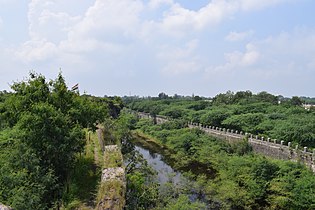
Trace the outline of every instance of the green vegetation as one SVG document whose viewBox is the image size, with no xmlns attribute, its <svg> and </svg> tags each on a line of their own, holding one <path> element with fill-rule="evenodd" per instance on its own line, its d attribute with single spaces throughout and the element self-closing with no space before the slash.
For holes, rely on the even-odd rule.
<svg viewBox="0 0 315 210">
<path fill-rule="evenodd" d="M 11 206 L 15 209 L 91 209 L 105 200 L 126 198 L 125 209 L 168 209 L 172 210 L 183 209 L 315 209 L 315 175 L 301 164 L 276 160 L 253 154 L 246 140 L 238 144 L 230 144 L 209 136 L 200 130 L 187 128 L 187 121 L 239 130 L 295 143 L 304 146 L 315 147 L 315 109 L 305 110 L 300 104 L 313 99 L 294 97 L 290 99 L 263 92 L 254 95 L 250 91 L 220 94 L 212 99 L 203 98 L 198 96 L 188 97 L 175 96 L 171 97 L 162 92 L 157 98 L 124 98 L 126 105 L 131 109 L 150 113 L 153 117 L 163 115 L 175 119 L 161 124 L 155 124 L 153 120 L 138 119 L 125 108 L 120 97 L 107 97 L 101 98 L 88 95 L 81 95 L 68 89 L 60 73 L 55 80 L 47 81 L 43 75 L 31 73 L 29 79 L 12 84 L 12 92 L 0 91 L 0 202 Z M 135 138 L 147 145 L 151 150 L 158 148 L 172 160 L 172 167 L 182 172 L 186 178 L 177 183 L 172 182 L 170 173 L 170 180 L 163 184 L 159 183 L 157 174 L 135 148 Z M 122 167 L 126 170 L 126 184 L 119 180 L 101 182 L 101 170 Z M 103 154 L 104 145 L 116 144 L 122 151 L 113 151 Z M 102 131 L 95 132 L 98 127 Z M 122 163 L 121 152 L 124 159 Z"/>
<path fill-rule="evenodd" d="M 224 94 L 219 94 L 212 99 L 194 100 L 194 98 L 178 97 L 149 98 L 145 99 L 131 98 L 125 98 L 128 106 L 133 110 L 150 113 L 154 116 L 159 115 L 169 116 L 174 119 L 179 119 L 185 122 L 190 121 L 207 125 L 226 128 L 236 130 L 240 130 L 257 135 L 267 136 L 274 139 L 282 140 L 286 143 L 291 142 L 301 145 L 299 146 L 315 147 L 315 113 L 313 109 L 309 110 L 305 110 L 301 105 L 303 101 L 300 97 L 285 98 L 281 96 L 277 96 L 264 92 L 254 94 L 249 91 L 242 91 L 235 93 L 229 91 Z"/>
<path fill-rule="evenodd" d="M 102 170 L 109 170 L 115 175 L 110 175 L 111 177 L 101 181 L 98 191 L 96 201 L 99 209 L 100 205 L 103 209 L 108 209 L 119 210 L 123 208 L 125 204 L 125 193 L 126 189 L 125 182 L 125 169 L 124 169 L 122 156 L 120 148 L 118 148 L 116 144 L 105 148 Z M 111 149 L 107 148 L 111 146 Z"/>
<path fill-rule="evenodd" d="M 184 169 L 191 168 L 192 172 L 189 176 L 191 180 L 195 180 L 189 189 L 200 193 L 201 197 L 204 196 L 203 200 L 209 208 L 220 209 L 312 209 L 315 204 L 315 197 L 314 193 L 315 181 L 314 174 L 303 166 L 293 162 L 273 160 L 259 155 L 252 154 L 247 144 L 236 144 L 230 145 L 222 141 L 209 136 L 198 129 L 176 128 L 177 121 L 167 123 L 158 125 L 154 125 L 147 120 L 140 120 L 138 124 L 140 130 L 160 141 L 167 148 L 172 151 L 172 155 L 173 159 L 177 160 L 175 167 L 179 169 Z M 175 127 L 171 128 L 171 126 L 166 124 L 171 124 Z"/>
<path fill-rule="evenodd" d="M 46 209 L 61 206 L 62 198 L 68 199 L 69 189 L 74 189 L 71 185 L 75 183 L 74 179 L 70 184 L 70 177 L 78 175 L 75 170 L 81 171 L 86 166 L 90 165 L 92 160 L 81 156 L 84 150 L 85 140 L 84 127 L 95 131 L 96 121 L 102 121 L 109 116 L 109 107 L 106 103 L 94 100 L 90 97 L 86 96 L 81 96 L 75 92 L 69 91 L 61 74 L 54 80 L 47 81 L 45 77 L 31 72 L 29 79 L 21 82 L 15 83 L 11 86 L 13 93 L 1 92 L 0 97 L 0 177 L 0 201 L 17 209 Z"/>
<path fill-rule="evenodd" d="M 177 160 L 175 167 L 179 169 L 191 168 L 192 172 L 185 175 L 193 182 L 187 185 L 196 192 L 200 192 L 201 201 L 205 203 L 209 209 L 314 209 L 315 205 L 315 177 L 313 173 L 302 165 L 292 162 L 275 160 L 257 155 L 252 153 L 247 143 L 231 145 L 211 137 L 199 130 L 186 128 L 185 121 L 192 121 L 210 125 L 223 126 L 233 129 L 238 129 L 260 135 L 268 135 L 275 138 L 310 146 L 314 146 L 314 115 L 313 111 L 307 111 L 289 100 L 278 104 L 278 98 L 266 93 L 254 95 L 248 92 L 243 94 L 237 93 L 229 93 L 216 96 L 212 101 L 184 99 L 159 99 L 155 98 L 129 101 L 129 107 L 139 111 L 152 112 L 153 107 L 159 107 L 159 111 L 153 114 L 167 115 L 176 119 L 159 125 L 150 120 L 140 119 L 135 129 L 153 138 L 166 148 L 171 151 L 173 159 Z M 201 171 L 196 166 L 202 165 Z"/>
<path fill-rule="evenodd" d="M 84 210 L 85 209 L 91 209 L 87 206 L 93 206 L 96 192 L 100 180 L 101 172 L 101 168 L 100 163 L 96 161 L 95 154 L 97 154 L 100 149 L 96 133 L 86 131 L 86 144 L 83 153 L 77 155 L 75 163 L 73 169 L 70 173 L 68 182 L 66 190 L 64 191 L 62 199 L 63 205 L 61 209 L 65 209 L 70 210 L 79 208 Z"/>
<path fill-rule="evenodd" d="M 124 197 L 125 187 L 121 181 L 122 180 L 110 180 L 112 181 L 101 183 L 100 185 L 97 196 L 97 203 L 100 203 L 101 209 L 109 209 L 118 210 L 123 209 L 124 205 Z M 102 202 L 105 201 L 107 202 Z"/>
</svg>

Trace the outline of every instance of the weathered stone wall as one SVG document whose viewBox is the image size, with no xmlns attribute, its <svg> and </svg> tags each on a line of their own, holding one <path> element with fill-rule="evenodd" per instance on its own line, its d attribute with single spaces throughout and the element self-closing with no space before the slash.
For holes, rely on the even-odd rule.
<svg viewBox="0 0 315 210">
<path fill-rule="evenodd" d="M 152 116 L 148 113 L 140 112 L 138 112 L 136 113 L 139 118 L 144 119 L 151 119 L 157 124 L 161 124 L 166 122 L 172 119 L 169 118 L 164 116 L 162 116 L 158 115 L 154 117 Z"/>
<path fill-rule="evenodd" d="M 136 112 L 137 116 L 142 119 L 153 119 L 149 113 L 140 112 Z"/>
<path fill-rule="evenodd" d="M 295 162 L 299 162 L 304 164 L 308 167 L 315 173 L 315 149 L 311 152 L 309 152 L 307 146 L 300 150 L 297 144 L 293 149 L 291 142 L 288 143 L 288 145 L 284 145 L 284 141 L 273 140 L 269 138 L 265 139 L 262 137 L 254 136 L 250 134 L 245 133 L 241 131 L 237 131 L 228 129 L 211 126 L 204 126 L 200 124 L 189 122 L 188 125 L 189 128 L 197 128 L 204 131 L 210 135 L 226 141 L 230 143 L 237 143 L 246 139 L 251 146 L 254 152 L 270 157 L 283 160 L 290 160 Z M 138 113 L 138 117 L 143 118 L 149 119 L 153 119 L 150 114 L 144 113 Z M 156 119 L 157 122 L 163 123 L 171 119 L 165 117 L 157 116 Z"/>
<path fill-rule="evenodd" d="M 125 169 L 123 166 L 123 161 L 121 152 L 120 148 L 116 145 L 109 145 L 104 147 L 104 168 L 102 171 L 101 183 L 98 197 L 96 210 L 121 210 L 124 208 L 125 204 L 126 182 Z"/>
<path fill-rule="evenodd" d="M 284 145 L 284 141 L 273 140 L 269 138 L 265 139 L 263 137 L 259 138 L 258 136 L 253 136 L 253 135 L 237 131 L 221 128 L 209 126 L 203 126 L 202 124 L 188 123 L 189 128 L 198 128 L 204 131 L 210 135 L 227 141 L 230 143 L 236 143 L 242 140 L 247 139 L 252 148 L 254 152 L 267 156 L 278 159 L 285 160 L 290 160 L 295 162 L 299 162 L 304 164 L 308 167 L 315 173 L 315 149 L 312 153 L 308 151 L 307 146 L 300 150 L 297 144 L 295 148 L 293 148 L 291 142 L 288 143 L 288 145 Z"/>
<path fill-rule="evenodd" d="M 0 210 L 14 210 L 12 208 L 4 205 L 0 203 Z"/>
</svg>

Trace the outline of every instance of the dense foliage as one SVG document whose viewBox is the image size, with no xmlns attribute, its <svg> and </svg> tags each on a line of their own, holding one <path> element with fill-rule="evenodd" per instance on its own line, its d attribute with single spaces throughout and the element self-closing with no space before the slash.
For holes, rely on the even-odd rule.
<svg viewBox="0 0 315 210">
<path fill-rule="evenodd" d="M 267 209 L 315 209 L 315 175 L 302 165 L 290 162 L 274 160 L 253 154 L 246 141 L 238 144 L 229 144 L 209 136 L 198 129 L 190 129 L 185 126 L 188 121 L 240 130 L 296 143 L 304 146 L 315 147 L 315 113 L 313 109 L 305 110 L 301 105 L 306 98 L 293 97 L 289 99 L 264 92 L 253 95 L 250 91 L 220 94 L 211 100 L 197 96 L 189 97 L 174 96 L 170 97 L 163 92 L 156 98 L 143 99 L 126 97 L 125 101 L 131 109 L 151 113 L 152 116 L 163 115 L 175 119 L 157 126 L 152 120 L 140 120 L 125 110 L 121 112 L 123 105 L 120 97 L 107 97 L 101 98 L 88 95 L 80 96 L 78 92 L 68 90 L 64 79 L 60 73 L 55 80 L 48 81 L 41 75 L 30 73 L 30 79 L 12 84 L 12 92 L 0 91 L 0 202 L 18 209 L 42 209 L 59 208 L 62 202 L 69 209 L 81 206 L 80 199 L 91 199 L 91 191 L 95 192 L 100 173 L 99 169 L 95 169 L 104 159 L 101 152 L 103 144 L 120 144 L 125 159 L 127 176 L 126 209 Z M 173 167 L 184 172 L 188 178 L 185 182 L 176 185 L 171 182 L 161 185 L 158 181 L 154 171 L 135 148 L 133 142 L 136 135 L 149 138 L 169 153 L 170 159 L 174 160 Z M 95 131 L 97 123 L 103 130 L 104 141 L 101 145 L 97 133 L 91 133 L 85 138 L 85 131 Z"/>
<path fill-rule="evenodd" d="M 302 146 L 315 147 L 315 114 L 314 109 L 307 110 L 302 107 L 303 100 L 297 96 L 290 99 L 279 96 L 275 96 L 266 92 L 254 94 L 249 91 L 242 91 L 235 93 L 228 91 L 227 93 L 219 94 L 212 99 L 195 100 L 194 98 L 176 98 L 172 97 L 162 98 L 147 98 L 143 99 L 135 98 L 128 98 L 126 101 L 131 109 L 149 113 L 153 115 L 162 115 L 171 117 L 175 119 L 182 119 L 186 121 L 191 121 L 202 124 L 227 128 L 270 137 L 271 138 L 282 140 L 286 142 L 293 142 Z"/>
<path fill-rule="evenodd" d="M 130 114 L 125 110 L 118 119 L 113 122 L 115 128 L 112 132 L 116 138 L 120 140 L 126 165 L 127 184 L 126 201 L 125 209 L 129 210 L 140 209 L 146 210 L 147 209 L 153 209 L 157 210 L 168 209 L 180 210 L 184 209 L 191 210 L 204 209 L 205 205 L 197 201 L 192 202 L 187 194 L 190 191 L 189 186 L 184 183 L 181 186 L 174 184 L 170 179 L 168 183 L 160 184 L 157 177 L 157 172 L 153 169 L 143 157 L 135 148 L 134 142 L 136 137 L 132 134 L 131 129 L 135 129 L 137 125 L 137 119 L 134 115 Z"/>
<path fill-rule="evenodd" d="M 108 106 L 94 101 L 87 97 L 82 97 L 76 92 L 68 90 L 64 79 L 60 73 L 55 80 L 47 81 L 45 77 L 31 72 L 28 80 L 15 83 L 11 86 L 13 93 L 1 92 L 0 97 L 0 174 L 0 201 L 17 209 L 48 209 L 55 205 L 58 206 L 71 171 L 75 163 L 76 159 L 78 153 L 82 152 L 85 144 L 85 135 L 82 129 L 85 128 L 95 129 L 96 121 L 104 119 L 108 114 Z"/>
<path fill-rule="evenodd" d="M 191 98 L 174 98 L 170 97 L 158 98 L 132 98 L 127 101 L 130 108 L 134 110 L 151 113 L 152 116 L 159 115 L 169 116 L 175 120 L 160 124 L 154 124 L 154 121 L 141 119 L 137 124 L 136 129 L 154 139 L 171 151 L 173 159 L 177 160 L 175 167 L 179 169 L 191 168 L 193 173 L 189 175 L 193 181 L 189 186 L 199 193 L 201 201 L 206 203 L 208 209 L 313 209 L 315 205 L 314 189 L 315 185 L 315 178 L 313 173 L 302 165 L 286 161 L 275 160 L 258 155 L 252 153 L 246 141 L 240 144 L 228 144 L 207 135 L 199 130 L 186 128 L 185 122 L 189 121 L 240 130 L 292 142 L 311 147 L 315 145 L 315 114 L 313 110 L 306 110 L 301 106 L 302 102 L 300 98 L 296 97 L 286 99 L 263 92 L 255 95 L 247 91 L 234 93 L 230 92 L 218 95 L 212 99 L 195 100 Z M 198 168 L 201 164 L 203 170 L 198 170 Z"/>
<path fill-rule="evenodd" d="M 315 206 L 315 176 L 310 170 L 299 164 L 286 161 L 274 160 L 251 153 L 251 151 L 246 141 L 239 144 L 229 144 L 208 135 L 197 129 L 190 129 L 179 126 L 183 123 L 177 120 L 158 125 L 154 125 L 151 120 L 140 120 L 137 124 L 139 131 L 143 132 L 155 139 L 161 144 L 172 151 L 172 156 L 176 163 L 175 167 L 178 169 L 191 168 L 193 173 L 189 175 L 193 181 L 188 187 L 196 192 L 200 192 L 201 201 L 207 203 L 207 209 L 313 209 Z"/>
</svg>

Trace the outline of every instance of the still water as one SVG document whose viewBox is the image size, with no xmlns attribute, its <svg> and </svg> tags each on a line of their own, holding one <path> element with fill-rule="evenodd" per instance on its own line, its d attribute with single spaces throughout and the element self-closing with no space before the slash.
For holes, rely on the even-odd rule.
<svg viewBox="0 0 315 210">
<path fill-rule="evenodd" d="M 171 166 L 164 162 L 165 158 L 161 154 L 151 151 L 150 150 L 143 147 L 138 144 L 138 145 L 135 146 L 135 148 L 143 157 L 154 170 L 157 171 L 158 180 L 160 184 L 164 184 L 167 182 L 172 182 L 177 185 L 180 181 L 184 179 L 180 172 L 174 170 Z"/>
</svg>

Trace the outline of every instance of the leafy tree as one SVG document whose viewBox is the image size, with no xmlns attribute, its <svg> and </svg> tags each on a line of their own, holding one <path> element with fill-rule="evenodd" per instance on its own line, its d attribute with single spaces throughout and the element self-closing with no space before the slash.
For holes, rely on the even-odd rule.
<svg viewBox="0 0 315 210">
<path fill-rule="evenodd" d="M 226 119 L 232 114 L 231 111 L 225 108 L 221 107 L 217 107 L 205 113 L 205 114 L 200 117 L 200 121 L 202 124 L 216 126 L 220 127 L 221 126 L 223 121 Z"/>
<path fill-rule="evenodd" d="M 301 106 L 303 102 L 298 96 L 293 96 L 291 100 L 290 99 L 290 103 L 294 106 Z"/>
<path fill-rule="evenodd" d="M 78 94 L 68 90 L 64 79 L 60 73 L 56 79 L 48 82 L 44 76 L 32 72 L 29 79 L 21 82 L 17 82 L 12 85 L 13 93 L 8 96 L 3 102 L 0 109 L 0 114 L 2 118 L 1 124 L 9 131 L 0 140 L 4 142 L 1 146 L 1 150 L 5 149 L 12 152 L 2 157 L 3 166 L 1 169 L 3 173 L 0 173 L 0 200 L 18 209 L 46 209 L 50 208 L 61 198 L 62 194 L 63 188 L 67 182 L 69 173 L 73 168 L 76 155 L 83 150 L 84 143 L 84 134 L 82 129 L 84 126 L 95 130 L 95 124 L 97 120 L 102 120 L 106 115 L 106 109 L 96 109 L 96 105 L 90 100 L 81 98 Z"/>
<path fill-rule="evenodd" d="M 264 119 L 264 115 L 260 113 L 247 113 L 249 114 L 235 115 L 234 115 L 228 118 L 222 122 L 223 125 L 228 128 L 244 131 L 254 133 L 256 133 L 255 126 L 259 125 Z"/>
<path fill-rule="evenodd" d="M 196 201 L 198 202 L 192 202 L 189 198 L 189 197 L 185 195 L 181 195 L 176 199 L 174 199 L 170 201 L 166 207 L 166 209 L 171 210 L 199 210 L 206 209 L 205 203 L 204 205 L 203 203 Z"/>
<path fill-rule="evenodd" d="M 234 96 L 233 97 L 233 103 L 238 103 L 242 101 L 244 102 L 248 102 L 252 96 L 253 95 L 251 91 L 247 90 L 248 91 L 240 91 L 236 92 Z"/>
<path fill-rule="evenodd" d="M 228 91 L 224 94 L 222 93 L 215 96 L 213 100 L 214 102 L 214 104 L 231 104 L 233 102 L 234 94 L 233 92 L 229 91 Z"/>
<path fill-rule="evenodd" d="M 167 99 L 168 97 L 168 95 L 162 92 L 158 94 L 159 99 Z"/>
<path fill-rule="evenodd" d="M 277 104 L 278 102 L 278 97 L 266 92 L 267 91 L 264 91 L 259 93 L 254 97 L 259 101 L 264 102 L 268 102 L 273 104 Z"/>
</svg>

